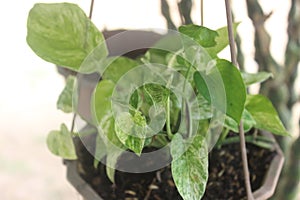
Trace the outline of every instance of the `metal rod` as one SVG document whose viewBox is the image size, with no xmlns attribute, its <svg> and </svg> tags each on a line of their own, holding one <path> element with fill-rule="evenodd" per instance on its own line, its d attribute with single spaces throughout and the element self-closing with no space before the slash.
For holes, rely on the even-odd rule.
<svg viewBox="0 0 300 200">
<path fill-rule="evenodd" d="M 201 9 L 200 7 L 201 13 L 201 26 L 205 25 L 204 24 L 204 0 L 201 0 Z"/>
<path fill-rule="evenodd" d="M 250 200 L 254 200 L 254 199 L 251 188 L 250 176 L 249 173 L 247 156 L 245 139 L 243 123 L 241 119 L 241 121 L 239 127 L 240 147 L 242 156 L 243 170 L 244 174 L 245 184 L 247 195 L 247 199 Z M 238 68 L 237 58 L 236 53 L 234 37 L 233 29 L 232 14 L 230 2 L 230 0 L 225 0 L 226 12 L 227 17 L 228 33 L 229 41 L 230 45 L 231 59 L 232 63 Z"/>
<path fill-rule="evenodd" d="M 94 0 L 91 0 L 90 9 L 89 16 L 90 20 L 92 17 L 94 5 Z"/>
<path fill-rule="evenodd" d="M 69 131 L 74 132 L 76 117 L 77 117 L 77 113 L 75 112 L 73 115 L 72 121 L 71 124 L 71 130 Z M 93 18 L 92 17 L 94 5 L 94 0 L 91 0 L 90 8 L 89 15 L 89 19 Z M 79 79 L 80 81 L 80 77 L 79 75 Z"/>
</svg>

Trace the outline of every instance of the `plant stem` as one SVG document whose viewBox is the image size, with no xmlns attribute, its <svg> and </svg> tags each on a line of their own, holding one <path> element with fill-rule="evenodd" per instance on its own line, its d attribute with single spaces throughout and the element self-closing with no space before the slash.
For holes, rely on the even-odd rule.
<svg viewBox="0 0 300 200">
<path fill-rule="evenodd" d="M 75 124 L 76 119 L 77 115 L 75 112 L 72 119 L 71 129 L 70 130 L 72 134 L 74 132 Z"/>
<path fill-rule="evenodd" d="M 167 107 L 166 111 L 167 113 L 166 125 L 167 133 L 169 139 L 172 140 L 173 136 L 171 129 L 170 120 L 170 96 L 168 96 L 166 108 Z"/>
<path fill-rule="evenodd" d="M 223 130 L 220 137 L 219 138 L 218 142 L 217 143 L 217 148 L 221 148 L 221 147 L 223 144 L 230 130 L 227 128 L 223 129 Z"/>
<path fill-rule="evenodd" d="M 249 175 L 248 162 L 247 157 L 245 140 L 243 123 L 241 119 L 241 121 L 239 126 L 240 146 L 242 156 L 243 168 L 245 181 L 245 185 L 247 194 L 247 199 L 250 200 L 254 200 L 254 198 L 251 189 L 251 184 Z M 234 37 L 233 29 L 232 14 L 231 8 L 229 0 L 225 0 L 226 13 L 227 17 L 228 33 L 230 44 L 231 60 L 234 65 L 238 68 L 238 65 L 236 55 Z"/>
</svg>

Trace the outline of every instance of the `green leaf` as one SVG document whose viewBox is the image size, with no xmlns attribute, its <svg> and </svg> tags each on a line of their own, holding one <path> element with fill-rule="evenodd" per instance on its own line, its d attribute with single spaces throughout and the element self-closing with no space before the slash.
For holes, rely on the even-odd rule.
<svg viewBox="0 0 300 200">
<path fill-rule="evenodd" d="M 252 84 L 259 83 L 260 83 L 268 79 L 269 78 L 273 77 L 272 73 L 264 72 L 252 73 L 242 72 L 242 75 L 245 85 L 247 85 L 247 86 Z"/>
<path fill-rule="evenodd" d="M 58 131 L 51 131 L 48 135 L 47 140 L 47 144 L 48 148 L 53 154 L 61 157 L 65 159 L 74 160 L 78 159 L 77 158 L 76 154 L 75 149 L 72 138 L 72 133 L 68 131 L 68 130 L 65 124 L 62 124 L 61 127 L 62 128 Z"/>
<path fill-rule="evenodd" d="M 216 41 L 215 41 L 218 34 L 217 32 L 212 30 L 205 27 L 192 24 L 188 25 L 184 25 L 179 27 L 179 32 L 191 38 L 199 44 L 200 46 L 205 47 L 211 47 L 216 45 Z"/>
<path fill-rule="evenodd" d="M 224 112 L 224 107 L 226 110 L 226 114 L 239 123 L 243 112 L 246 98 L 246 89 L 240 73 L 238 69 L 234 65 L 228 61 L 221 59 L 217 59 L 216 66 L 212 68 L 209 72 L 200 72 L 198 71 L 194 73 L 194 81 L 199 92 L 206 100 L 218 109 Z"/>
<path fill-rule="evenodd" d="M 177 189 L 184 200 L 199 200 L 203 195 L 205 191 L 206 185 L 208 178 L 208 154 L 206 148 L 205 139 L 206 138 L 200 135 L 196 135 L 190 143 L 184 140 L 181 135 L 177 133 L 173 137 L 171 145 L 171 154 L 173 158 L 172 165 L 171 163 L 172 175 Z"/>
<path fill-rule="evenodd" d="M 115 168 L 114 168 L 117 162 L 117 159 L 122 152 L 126 150 L 124 146 L 120 141 L 117 136 L 115 130 L 115 122 L 112 111 L 111 103 L 111 99 L 112 95 L 115 85 L 111 80 L 101 80 L 98 84 L 94 92 L 92 100 L 92 113 L 95 124 L 98 128 L 99 135 L 97 136 L 96 151 L 96 156 L 100 156 L 98 157 L 101 158 L 106 154 L 106 161 L 107 165 L 106 170 L 108 176 L 111 181 L 114 182 L 114 178 Z M 98 164 L 98 160 L 94 160 L 94 165 Z"/>
<path fill-rule="evenodd" d="M 118 159 L 121 155 L 124 152 L 119 150 L 118 150 L 114 148 L 113 149 L 109 149 L 106 160 L 106 173 L 108 177 L 111 181 L 113 183 L 115 183 L 115 167 L 117 163 Z"/>
<path fill-rule="evenodd" d="M 212 47 L 206 48 L 207 51 L 211 57 L 216 57 L 218 53 L 222 51 L 229 43 L 228 37 L 228 33 L 227 26 L 221 28 L 216 31 L 218 35 L 217 36 L 215 39 L 216 43 L 217 44 Z M 240 23 L 234 23 L 233 25 L 234 31 L 234 35 L 236 35 L 236 31 L 239 24 Z"/>
<path fill-rule="evenodd" d="M 143 88 L 144 96 L 146 102 L 150 105 L 154 105 L 160 103 L 166 103 L 167 100 L 170 94 L 170 90 L 165 87 L 161 85 L 155 84 L 151 84 L 145 84 Z"/>
<path fill-rule="evenodd" d="M 129 149 L 136 153 L 139 157 L 140 156 L 144 147 L 146 138 L 146 120 L 139 111 L 136 111 L 133 117 L 130 113 L 122 113 L 118 116 L 116 120 L 115 127 L 116 134 L 121 142 Z"/>
<path fill-rule="evenodd" d="M 115 83 L 117 83 L 120 78 L 127 72 L 140 64 L 136 62 L 137 61 L 124 57 L 118 57 L 108 66 L 103 74 L 103 79 L 110 80 L 114 82 Z"/>
<path fill-rule="evenodd" d="M 199 110 L 200 116 L 193 116 L 193 119 L 197 119 L 201 120 L 208 119 L 212 118 L 213 114 L 212 108 L 210 103 L 200 94 L 198 94 L 197 97 L 199 108 Z M 194 114 L 193 112 L 192 114 Z"/>
<path fill-rule="evenodd" d="M 252 116 L 247 109 L 244 109 L 244 111 L 242 115 L 242 119 L 243 123 L 244 131 L 247 132 L 253 127 L 256 125 L 256 122 Z M 238 133 L 239 131 L 239 124 L 234 120 L 228 116 L 225 117 L 225 122 L 224 126 L 229 129 L 233 131 L 234 132 Z"/>
<path fill-rule="evenodd" d="M 256 123 L 255 127 L 259 129 L 265 130 L 277 135 L 288 136 L 289 134 L 286 130 L 281 121 L 279 117 L 277 112 L 273 106 L 270 100 L 265 97 L 261 95 L 249 95 L 248 94 L 245 108 L 250 112 L 256 122 Z"/>
<path fill-rule="evenodd" d="M 75 82 L 76 78 L 73 76 L 68 76 L 66 83 L 66 85 L 59 97 L 57 103 L 57 108 L 61 110 L 66 113 L 70 113 L 73 112 L 73 94 Z"/>
<path fill-rule="evenodd" d="M 38 3 L 32 8 L 29 14 L 27 24 L 27 43 L 36 54 L 43 59 L 54 64 L 68 68 L 75 71 L 78 71 L 85 58 L 90 54 L 95 47 L 104 42 L 104 38 L 102 34 L 95 26 L 85 14 L 77 5 L 68 3 L 56 3 L 50 4 Z M 105 45 L 102 45 L 102 55 L 98 55 L 98 59 L 106 57 L 108 53 Z"/>
<path fill-rule="evenodd" d="M 100 134 L 97 134 L 96 142 L 96 146 L 94 160 L 94 166 L 96 169 L 99 163 L 104 157 L 107 153 L 106 146 L 103 140 L 103 139 Z"/>
<path fill-rule="evenodd" d="M 108 80 L 102 80 L 97 85 L 92 98 L 92 114 L 94 121 L 95 125 L 98 127 L 98 132 L 103 135 L 102 139 L 107 146 L 110 142 L 118 147 L 122 148 L 123 146 L 116 135 L 115 130 L 114 120 L 112 111 L 111 102 L 111 98 L 115 85 L 112 81 Z"/>
</svg>

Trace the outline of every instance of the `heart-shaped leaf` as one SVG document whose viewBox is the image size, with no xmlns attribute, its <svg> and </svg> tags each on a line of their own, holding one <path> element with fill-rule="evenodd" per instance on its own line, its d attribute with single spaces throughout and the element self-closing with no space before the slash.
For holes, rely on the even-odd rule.
<svg viewBox="0 0 300 200">
<path fill-rule="evenodd" d="M 111 99 L 112 95 L 115 85 L 112 81 L 108 80 L 102 80 L 97 85 L 92 98 L 92 109 L 91 107 L 94 122 L 95 124 L 98 128 L 98 132 L 103 135 L 102 139 L 103 139 L 105 144 L 111 143 L 116 146 L 122 148 L 123 146 L 116 135 L 114 126 L 114 121 L 111 104 Z"/>
<path fill-rule="evenodd" d="M 61 157 L 65 159 L 73 160 L 77 159 L 77 156 L 75 150 L 74 144 L 72 138 L 72 134 L 67 128 L 65 124 L 62 124 L 60 130 L 58 131 L 51 131 L 48 135 L 47 140 L 47 144 L 48 148 L 53 154 Z"/>
<path fill-rule="evenodd" d="M 212 47 L 206 48 L 206 50 L 209 54 L 210 56 L 214 58 L 218 56 L 216 55 L 223 50 L 227 45 L 228 47 L 229 42 L 228 37 L 228 33 L 227 26 L 226 26 L 216 30 L 216 31 L 218 35 L 217 36 L 215 39 L 216 43 L 217 44 Z M 233 26 L 234 31 L 234 35 L 236 35 L 236 30 L 239 24 L 240 23 L 234 23 Z"/>
<path fill-rule="evenodd" d="M 247 86 L 252 84 L 259 83 L 260 83 L 268 79 L 269 78 L 273 77 L 272 73 L 264 72 L 252 73 L 242 72 L 242 75 L 245 85 L 247 85 Z"/>
<path fill-rule="evenodd" d="M 92 51 L 95 47 L 104 42 L 104 38 L 102 34 L 85 14 L 83 10 L 74 4 L 68 3 L 56 3 L 50 4 L 38 3 L 32 8 L 29 14 L 27 24 L 27 43 L 36 54 L 43 59 L 54 64 L 68 68 L 75 71 L 79 71 L 80 67 L 84 60 Z M 105 58 L 108 54 L 108 52 L 105 45 L 101 45 L 103 50 L 101 55 L 98 55 L 98 59 Z"/>
<path fill-rule="evenodd" d="M 274 134 L 285 136 L 288 136 L 289 134 L 286 130 L 281 121 L 276 110 L 275 109 L 272 104 L 271 101 L 262 95 L 249 95 L 248 94 L 246 103 L 245 108 L 249 111 L 256 122 L 256 123 L 255 127 L 264 130 L 269 131 Z"/>
<path fill-rule="evenodd" d="M 211 68 L 208 73 L 202 71 L 200 72 L 198 71 L 194 73 L 194 81 L 196 85 L 198 92 L 210 103 L 218 109 L 222 111 L 225 111 L 227 115 L 239 123 L 243 112 L 246 98 L 246 89 L 243 80 L 239 71 L 233 64 L 228 61 L 221 59 L 217 59 L 216 66 Z"/>
<path fill-rule="evenodd" d="M 145 144 L 146 136 L 146 120 L 139 111 L 136 111 L 133 117 L 130 113 L 122 113 L 117 117 L 115 125 L 116 134 L 121 142 L 128 148 L 130 149 L 138 155 L 141 155 L 143 149 Z"/>
<path fill-rule="evenodd" d="M 216 41 L 215 40 L 218 35 L 218 34 L 216 31 L 209 29 L 205 27 L 192 24 L 188 24 L 190 25 L 184 25 L 179 27 L 179 32 L 187 36 L 197 42 L 200 46 L 205 47 L 211 47 L 216 45 Z"/>
</svg>

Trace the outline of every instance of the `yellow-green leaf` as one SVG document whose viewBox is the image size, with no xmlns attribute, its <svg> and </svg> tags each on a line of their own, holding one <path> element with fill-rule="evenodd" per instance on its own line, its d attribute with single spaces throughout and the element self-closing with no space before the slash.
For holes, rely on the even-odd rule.
<svg viewBox="0 0 300 200">
<path fill-rule="evenodd" d="M 245 108 L 249 111 L 256 122 L 255 128 L 256 126 L 256 128 L 264 130 L 269 131 L 274 134 L 285 136 L 289 135 L 282 123 L 279 117 L 277 112 L 269 99 L 262 95 L 249 95 L 248 94 Z"/>
<path fill-rule="evenodd" d="M 73 96 L 74 86 L 76 78 L 73 76 L 68 76 L 66 83 L 66 85 L 62 92 L 59 96 L 57 103 L 57 108 L 61 110 L 66 113 L 70 113 L 73 112 Z"/>
<path fill-rule="evenodd" d="M 104 41 L 104 38 L 102 34 L 90 20 L 79 6 L 69 3 L 53 3 L 49 4 L 41 3 L 37 3 L 30 11 L 27 23 L 27 43 L 38 56 L 47 61 L 63 67 L 65 67 L 75 71 L 79 71 L 80 67 L 84 60 L 92 51 L 96 47 Z M 103 50 L 101 55 L 97 55 L 99 59 L 105 58 L 108 54 L 108 52 L 105 45 L 101 45 Z"/>
<path fill-rule="evenodd" d="M 61 129 L 56 131 L 51 131 L 48 135 L 47 140 L 47 144 L 48 148 L 53 154 L 61 157 L 65 159 L 73 160 L 77 159 L 75 149 L 72 138 L 72 134 L 67 128 L 65 124 L 61 124 Z"/>
</svg>

